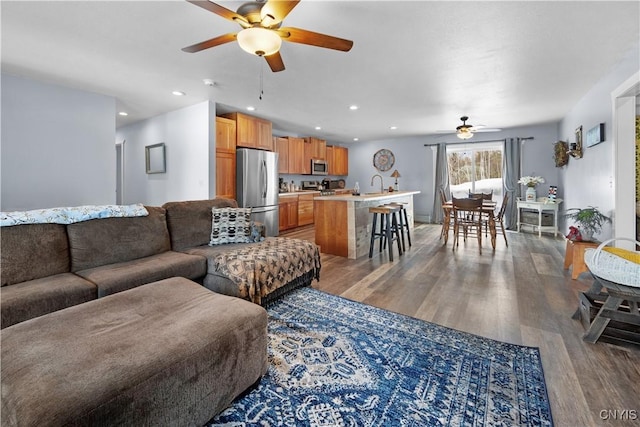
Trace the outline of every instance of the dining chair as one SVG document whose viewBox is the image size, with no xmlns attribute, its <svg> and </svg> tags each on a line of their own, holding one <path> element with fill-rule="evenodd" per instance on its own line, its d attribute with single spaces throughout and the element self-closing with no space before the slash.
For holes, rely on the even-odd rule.
<svg viewBox="0 0 640 427">
<path fill-rule="evenodd" d="M 493 198 L 493 189 L 488 193 L 472 193 L 470 189 L 469 192 L 469 198 L 479 198 L 483 200 L 487 200 L 491 201 Z M 486 212 L 483 215 L 483 222 L 485 229 L 485 237 L 487 237 L 487 234 L 489 222 L 489 216 Z"/>
<path fill-rule="evenodd" d="M 482 211 L 482 206 L 483 200 L 470 198 L 460 199 L 453 197 L 452 199 L 454 222 L 454 239 L 453 250 L 458 246 L 460 233 L 462 233 L 465 242 L 469 232 L 475 231 L 477 237 L 480 255 L 482 252 L 482 226 L 483 222 Z"/>
<path fill-rule="evenodd" d="M 504 223 L 504 215 L 506 210 L 507 204 L 509 197 L 506 193 L 503 198 L 502 204 L 498 213 L 495 217 L 496 229 L 496 233 L 501 233 L 504 238 L 506 246 L 508 247 L 508 243 L 505 230 Z M 498 228 L 497 223 L 501 226 Z"/>
<path fill-rule="evenodd" d="M 493 189 L 491 189 L 491 191 L 487 193 L 481 193 L 483 192 L 477 193 L 472 193 L 470 189 L 467 197 L 472 198 L 480 198 L 484 200 L 492 200 L 493 198 Z"/>
<path fill-rule="evenodd" d="M 442 208 L 443 212 L 442 227 L 440 237 L 440 239 L 444 238 L 445 245 L 448 241 L 448 231 L 453 229 L 454 222 L 453 221 L 453 210 L 443 207 L 447 203 L 447 199 L 444 190 L 440 189 L 439 192 L 441 200 Z"/>
</svg>

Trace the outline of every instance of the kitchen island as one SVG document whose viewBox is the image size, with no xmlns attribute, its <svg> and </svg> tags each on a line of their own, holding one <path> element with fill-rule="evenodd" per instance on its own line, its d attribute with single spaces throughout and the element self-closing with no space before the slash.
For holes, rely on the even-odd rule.
<svg viewBox="0 0 640 427">
<path fill-rule="evenodd" d="M 413 195 L 421 191 L 399 191 L 397 192 L 366 194 L 357 196 L 349 195 L 322 196 L 314 198 L 315 238 L 315 243 L 321 247 L 321 252 L 355 259 L 369 254 L 370 234 L 372 223 L 372 216 L 369 212 L 369 208 L 378 206 L 393 202 L 402 202 L 407 212 L 409 227 L 413 230 Z"/>
</svg>

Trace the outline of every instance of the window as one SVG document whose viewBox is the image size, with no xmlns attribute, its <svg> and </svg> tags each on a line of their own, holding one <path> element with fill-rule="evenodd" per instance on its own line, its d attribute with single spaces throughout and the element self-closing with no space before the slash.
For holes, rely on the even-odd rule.
<svg viewBox="0 0 640 427">
<path fill-rule="evenodd" d="M 497 142 L 479 143 L 455 144 L 447 146 L 447 154 L 450 188 L 452 196 L 458 198 L 468 197 L 469 192 L 476 193 L 488 193 L 493 191 L 493 200 L 500 204 L 503 197 L 502 170 L 503 144 L 502 140 Z"/>
</svg>

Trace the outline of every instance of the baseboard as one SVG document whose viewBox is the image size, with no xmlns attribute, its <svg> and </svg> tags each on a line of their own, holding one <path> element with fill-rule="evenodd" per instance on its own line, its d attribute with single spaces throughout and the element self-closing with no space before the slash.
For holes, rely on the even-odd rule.
<svg viewBox="0 0 640 427">
<path fill-rule="evenodd" d="M 414 219 L 416 222 L 425 223 L 431 223 L 431 215 L 414 215 Z"/>
</svg>

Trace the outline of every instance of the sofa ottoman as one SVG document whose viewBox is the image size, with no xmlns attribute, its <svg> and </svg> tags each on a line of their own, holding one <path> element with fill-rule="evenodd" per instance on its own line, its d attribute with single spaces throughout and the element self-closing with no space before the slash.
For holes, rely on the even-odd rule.
<svg viewBox="0 0 640 427">
<path fill-rule="evenodd" d="M 257 381 L 267 370 L 267 314 L 262 307 L 240 299 L 214 293 L 188 279 L 171 278 L 138 287 L 22 322 L 1 330 L 2 425 L 90 425 L 95 426 L 118 425 L 202 425 L 230 404 L 232 400 Z"/>
</svg>

